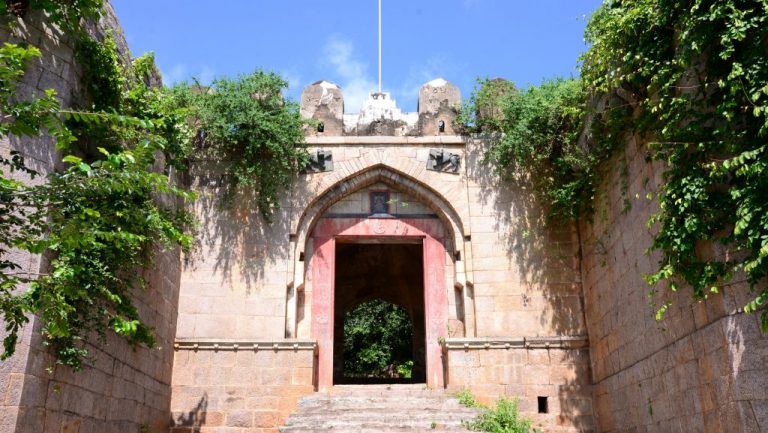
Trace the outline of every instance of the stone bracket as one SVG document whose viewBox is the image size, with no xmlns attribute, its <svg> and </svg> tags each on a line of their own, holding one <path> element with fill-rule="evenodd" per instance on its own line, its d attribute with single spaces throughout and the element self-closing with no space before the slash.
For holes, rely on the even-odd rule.
<svg viewBox="0 0 768 433">
<path fill-rule="evenodd" d="M 314 351 L 317 347 L 316 341 L 310 340 L 287 339 L 283 340 L 237 340 L 215 339 L 184 339 L 174 341 L 174 350 L 211 351 L 248 351 L 271 350 L 275 351 L 284 350 L 290 350 L 294 351 L 305 350 L 310 350 Z"/>
<path fill-rule="evenodd" d="M 548 336 L 540 337 L 536 337 L 507 337 L 449 338 L 444 341 L 443 346 L 444 350 L 474 350 L 507 349 L 578 349 L 588 347 L 588 338 L 585 336 Z"/>
<path fill-rule="evenodd" d="M 333 157 L 331 151 L 323 150 L 317 150 L 317 151 L 310 153 L 309 161 L 302 170 L 305 173 L 316 173 L 333 171 Z"/>
<path fill-rule="evenodd" d="M 452 153 L 442 149 L 430 149 L 426 168 L 429 170 L 454 174 L 458 174 L 461 163 L 461 159 L 459 154 Z"/>
</svg>

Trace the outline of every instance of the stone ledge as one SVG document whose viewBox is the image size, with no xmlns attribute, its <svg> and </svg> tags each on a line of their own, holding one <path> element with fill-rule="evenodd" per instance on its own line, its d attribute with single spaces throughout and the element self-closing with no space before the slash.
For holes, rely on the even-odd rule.
<svg viewBox="0 0 768 433">
<path fill-rule="evenodd" d="M 309 136 L 305 138 L 305 143 L 311 146 L 316 145 L 364 145 L 368 144 L 383 145 L 455 145 L 462 146 L 466 145 L 466 141 L 463 136 L 451 135 L 443 136 Z"/>
<path fill-rule="evenodd" d="M 544 336 L 542 337 L 488 337 L 466 338 L 450 338 L 445 340 L 442 344 L 445 350 L 461 350 L 520 349 L 578 349 L 588 347 L 588 338 L 585 336 Z"/>
<path fill-rule="evenodd" d="M 261 351 L 265 350 L 282 351 L 288 350 L 297 351 L 311 350 L 314 351 L 317 347 L 317 343 L 313 340 L 239 340 L 217 339 L 179 339 L 174 342 L 174 350 L 191 350 L 195 351 L 202 350 L 225 351 Z"/>
</svg>

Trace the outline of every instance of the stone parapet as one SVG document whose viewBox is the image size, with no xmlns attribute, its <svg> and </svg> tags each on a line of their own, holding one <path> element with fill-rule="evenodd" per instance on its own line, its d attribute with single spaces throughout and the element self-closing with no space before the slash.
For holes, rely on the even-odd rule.
<svg viewBox="0 0 768 433">
<path fill-rule="evenodd" d="M 466 146 L 466 138 L 459 135 L 430 135 L 428 136 L 329 136 L 310 136 L 305 139 L 306 143 L 311 146 L 326 145 L 403 145 L 405 146 L 436 145 Z"/>
<path fill-rule="evenodd" d="M 445 350 L 498 350 L 543 348 L 544 349 L 580 349 L 588 346 L 589 342 L 586 336 L 539 336 L 535 337 L 487 337 L 465 338 L 454 338 L 446 339 L 443 345 Z"/>
<path fill-rule="evenodd" d="M 286 350 L 294 351 L 305 350 L 316 350 L 318 344 L 313 340 L 260 340 L 256 341 L 250 340 L 205 339 L 184 339 L 175 341 L 174 346 L 174 350 L 190 350 L 195 351 L 199 350 L 228 351 L 248 351 L 271 350 L 275 351 Z"/>
</svg>

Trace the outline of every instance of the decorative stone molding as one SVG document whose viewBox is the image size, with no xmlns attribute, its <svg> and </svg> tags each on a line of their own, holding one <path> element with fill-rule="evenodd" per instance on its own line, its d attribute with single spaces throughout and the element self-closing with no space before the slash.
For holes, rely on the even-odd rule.
<svg viewBox="0 0 768 433">
<path fill-rule="evenodd" d="M 303 170 L 306 173 L 316 173 L 333 171 L 333 158 L 332 151 L 328 150 L 317 150 L 309 154 L 309 159 Z"/>
<path fill-rule="evenodd" d="M 201 351 L 205 350 L 220 351 L 263 351 L 267 350 L 278 351 L 292 350 L 290 351 L 309 350 L 314 351 L 317 347 L 316 341 L 312 340 L 285 339 L 281 340 L 238 340 L 216 339 L 183 339 L 174 341 L 174 350 L 184 350 Z"/>
<path fill-rule="evenodd" d="M 304 141 L 311 146 L 332 145 L 339 146 L 376 144 L 374 145 L 400 145 L 404 146 L 423 145 L 432 145 L 455 146 L 465 147 L 467 143 L 466 137 L 455 135 L 446 135 L 440 136 L 434 135 L 432 136 L 307 136 Z"/>
<path fill-rule="evenodd" d="M 429 170 L 454 174 L 458 174 L 461 163 L 461 158 L 459 154 L 452 153 L 441 149 L 430 149 L 426 167 Z"/>
<path fill-rule="evenodd" d="M 506 350 L 511 349 L 578 349 L 588 347 L 588 338 L 585 336 L 544 336 L 542 337 L 489 337 L 467 338 L 452 338 L 446 339 L 443 343 L 444 350 L 479 350 L 502 349 Z"/>
</svg>

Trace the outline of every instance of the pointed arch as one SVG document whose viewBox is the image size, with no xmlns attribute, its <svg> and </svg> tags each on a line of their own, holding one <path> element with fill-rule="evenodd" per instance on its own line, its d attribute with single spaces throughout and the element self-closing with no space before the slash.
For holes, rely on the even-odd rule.
<svg viewBox="0 0 768 433">
<path fill-rule="evenodd" d="M 449 233 L 449 238 L 455 251 L 461 251 L 464 237 L 466 230 L 463 222 L 457 211 L 449 200 L 428 185 L 386 164 L 380 163 L 368 167 L 344 178 L 327 188 L 314 199 L 304 210 L 292 229 L 292 236 L 295 240 L 295 247 L 301 252 L 305 246 L 307 238 L 314 228 L 318 220 L 332 205 L 353 193 L 376 183 L 383 183 L 394 189 L 407 194 L 418 200 L 432 210 L 444 224 Z"/>
</svg>

